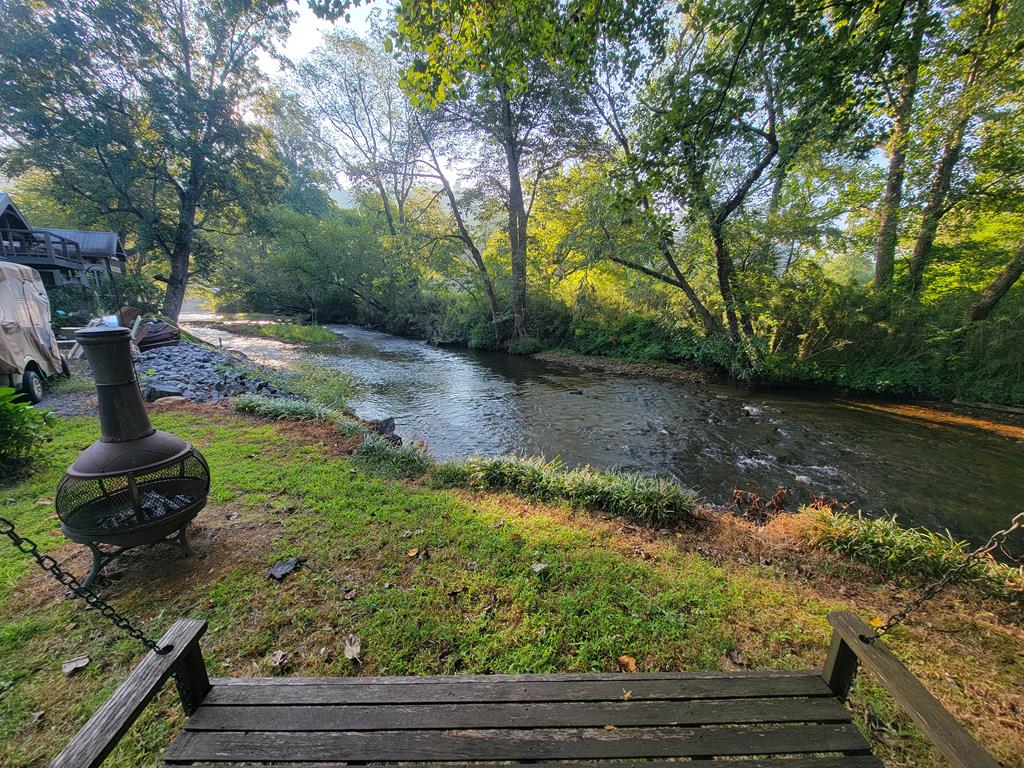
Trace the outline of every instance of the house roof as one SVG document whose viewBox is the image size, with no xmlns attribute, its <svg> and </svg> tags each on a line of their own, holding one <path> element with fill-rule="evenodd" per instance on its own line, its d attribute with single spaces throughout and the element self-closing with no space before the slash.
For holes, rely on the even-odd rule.
<svg viewBox="0 0 1024 768">
<path fill-rule="evenodd" d="M 9 195 L 4 192 L 0 191 L 0 216 L 6 213 L 11 213 L 19 219 L 22 225 L 20 229 L 28 229 L 30 228 L 25 218 Z"/>
<path fill-rule="evenodd" d="M 102 258 L 125 258 L 124 248 L 117 233 L 113 232 L 89 231 L 52 228 L 36 229 L 76 242 L 83 257 Z"/>
</svg>

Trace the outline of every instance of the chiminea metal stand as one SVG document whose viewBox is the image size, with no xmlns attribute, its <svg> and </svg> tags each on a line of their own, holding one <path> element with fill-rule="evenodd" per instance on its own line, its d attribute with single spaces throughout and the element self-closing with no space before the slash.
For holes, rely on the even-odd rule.
<svg viewBox="0 0 1024 768">
<path fill-rule="evenodd" d="M 63 533 L 73 541 L 90 547 L 94 564 L 83 586 L 90 586 L 106 565 L 127 549 L 176 538 L 186 556 L 192 554 L 186 538 L 186 527 L 205 505 L 210 485 L 210 472 L 204 457 L 188 442 L 151 426 L 139 388 L 130 350 L 130 331 L 126 328 L 95 327 L 78 331 L 76 336 L 89 361 L 97 386 L 101 438 L 80 455 L 57 486 L 56 506 Z"/>
</svg>

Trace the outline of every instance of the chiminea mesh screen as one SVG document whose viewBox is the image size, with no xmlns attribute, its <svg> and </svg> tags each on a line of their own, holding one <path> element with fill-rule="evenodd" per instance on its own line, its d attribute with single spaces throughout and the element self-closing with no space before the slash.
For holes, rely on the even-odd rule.
<svg viewBox="0 0 1024 768">
<path fill-rule="evenodd" d="M 99 540 L 108 535 L 175 518 L 188 513 L 204 503 L 209 489 L 210 477 L 208 466 L 200 454 L 193 450 L 177 461 L 165 466 L 105 477 L 78 477 L 69 474 L 62 479 L 57 489 L 56 500 L 57 513 L 64 525 L 81 536 L 94 536 Z"/>
</svg>

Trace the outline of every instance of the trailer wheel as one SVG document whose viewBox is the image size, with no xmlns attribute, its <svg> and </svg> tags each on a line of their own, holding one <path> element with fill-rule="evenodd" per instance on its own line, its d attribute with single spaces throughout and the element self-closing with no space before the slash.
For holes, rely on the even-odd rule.
<svg viewBox="0 0 1024 768">
<path fill-rule="evenodd" d="M 22 388 L 23 392 L 34 405 L 41 402 L 44 396 L 43 381 L 39 374 L 34 371 L 26 370 L 23 375 Z"/>
</svg>

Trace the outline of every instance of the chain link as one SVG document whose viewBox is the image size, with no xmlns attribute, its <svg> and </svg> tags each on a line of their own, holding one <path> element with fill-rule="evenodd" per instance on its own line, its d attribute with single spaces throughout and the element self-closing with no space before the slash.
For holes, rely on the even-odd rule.
<svg viewBox="0 0 1024 768">
<path fill-rule="evenodd" d="M 942 591 L 960 575 L 979 562 L 983 556 L 1002 546 L 1011 533 L 1024 528 L 1024 511 L 1012 518 L 1010 526 L 993 534 L 987 542 L 965 556 L 962 562 L 951 569 L 938 580 L 929 585 L 915 598 L 894 614 L 869 637 L 863 639 L 870 644 L 904 622 L 910 614 L 916 611 L 926 602 Z"/>
<path fill-rule="evenodd" d="M 71 592 L 75 596 L 83 600 L 88 607 L 99 611 L 102 616 L 112 622 L 115 626 L 143 644 L 147 648 L 162 656 L 173 649 L 172 645 L 161 646 L 146 635 L 90 589 L 81 585 L 74 576 L 63 570 L 53 558 L 39 552 L 36 543 L 19 535 L 16 531 L 13 523 L 5 518 L 0 517 L 0 534 L 7 536 L 20 551 L 33 557 L 39 567 L 48 572 Z"/>
</svg>

